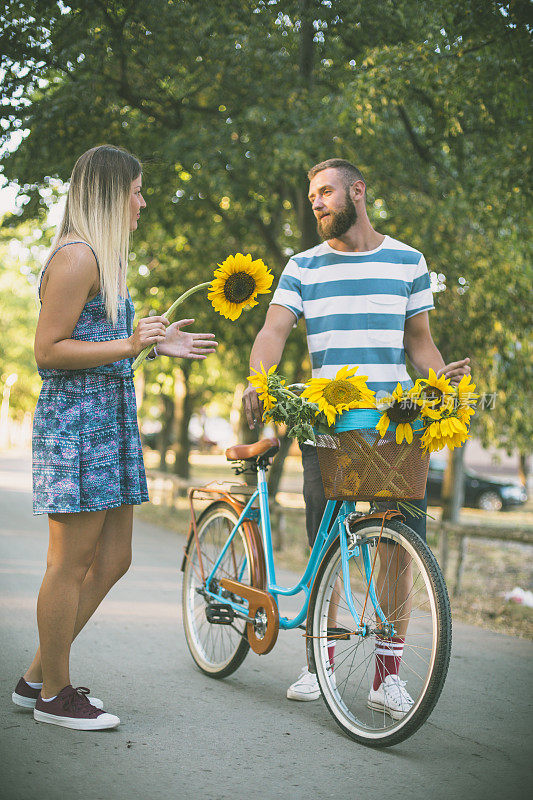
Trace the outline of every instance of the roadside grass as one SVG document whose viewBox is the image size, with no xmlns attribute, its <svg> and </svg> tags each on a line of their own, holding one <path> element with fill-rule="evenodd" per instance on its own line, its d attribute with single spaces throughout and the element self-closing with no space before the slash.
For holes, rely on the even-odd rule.
<svg viewBox="0 0 533 800">
<path fill-rule="evenodd" d="M 499 542 L 492 539 L 469 539 L 464 564 L 460 596 L 455 596 L 453 592 L 458 551 L 457 541 L 451 536 L 448 565 L 446 577 L 455 621 L 465 622 L 498 632 L 533 639 L 533 609 L 504 599 L 503 595 L 517 586 L 527 590 L 533 590 L 533 566 L 531 546 L 509 542 Z M 280 506 L 280 530 L 273 531 L 282 545 L 275 553 L 276 564 L 301 574 L 307 561 L 308 553 L 303 502 L 301 495 L 301 467 L 297 458 L 289 458 L 277 498 Z M 139 518 L 179 532 L 186 536 L 189 529 L 189 505 L 186 497 L 174 497 L 172 508 L 165 504 L 165 499 L 152 492 L 153 501 L 138 508 L 135 513 Z M 190 485 L 200 485 L 215 480 L 235 480 L 235 475 L 223 457 L 192 454 Z M 531 524 L 531 510 L 526 506 L 517 511 L 502 513 L 489 513 L 474 509 L 462 509 L 461 522 L 489 525 L 492 530 L 499 525 L 507 527 L 511 524 Z M 440 545 L 438 533 L 428 535 L 428 543 L 438 558 Z M 148 452 L 146 458 L 148 468 L 156 466 L 156 454 Z M 431 508 L 429 513 L 438 518 L 441 509 Z"/>
</svg>

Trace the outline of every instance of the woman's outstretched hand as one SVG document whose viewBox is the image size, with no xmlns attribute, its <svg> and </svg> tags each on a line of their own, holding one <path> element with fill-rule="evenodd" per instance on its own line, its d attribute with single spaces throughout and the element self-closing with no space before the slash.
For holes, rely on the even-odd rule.
<svg viewBox="0 0 533 800">
<path fill-rule="evenodd" d="M 166 328 L 164 340 L 157 344 L 157 354 L 199 360 L 205 359 L 207 356 L 215 351 L 218 344 L 215 340 L 214 334 L 210 333 L 192 333 L 183 331 L 180 329 L 193 323 L 195 319 L 183 319 L 171 324 Z"/>
</svg>

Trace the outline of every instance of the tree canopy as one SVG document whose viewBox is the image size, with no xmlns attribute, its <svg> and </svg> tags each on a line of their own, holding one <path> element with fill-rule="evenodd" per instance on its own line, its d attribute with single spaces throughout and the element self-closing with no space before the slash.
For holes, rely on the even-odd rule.
<svg viewBox="0 0 533 800">
<path fill-rule="evenodd" d="M 10 0 L 0 14 L 0 38 L 4 141 L 21 134 L 20 146 L 0 159 L 4 177 L 19 184 L 25 203 L 21 219 L 44 220 L 47 187 L 56 179 L 67 180 L 76 157 L 96 143 L 110 142 L 133 150 L 143 161 L 148 206 L 135 239 L 131 273 L 138 310 L 163 310 L 183 289 L 208 278 L 216 264 L 233 251 L 249 252 L 264 259 L 278 276 L 288 257 L 318 241 L 307 198 L 306 170 L 327 157 L 348 157 L 366 177 L 369 214 L 375 227 L 424 251 L 437 293 L 431 329 L 446 361 L 470 354 L 481 389 L 499 393 L 495 411 L 480 417 L 479 429 L 486 437 L 511 443 L 529 427 L 522 371 L 531 363 L 525 339 L 530 326 L 527 298 L 531 277 L 527 232 L 530 221 L 529 84 L 531 53 L 527 2 L 392 0 L 272 0 L 203 2 L 199 0 L 153 0 L 149 3 L 94 0 L 71 3 Z M 222 343 L 219 357 L 235 382 L 246 375 L 249 346 L 262 322 L 265 303 L 234 325 L 215 318 L 199 295 L 186 315 L 196 316 L 201 327 L 214 330 Z M 297 329 L 287 350 L 285 371 L 295 379 L 307 370 L 303 330 Z"/>
</svg>

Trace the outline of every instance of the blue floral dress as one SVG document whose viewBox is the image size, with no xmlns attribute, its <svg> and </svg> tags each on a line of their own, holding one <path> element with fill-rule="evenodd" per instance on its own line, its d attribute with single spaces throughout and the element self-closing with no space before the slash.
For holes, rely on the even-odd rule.
<svg viewBox="0 0 533 800">
<path fill-rule="evenodd" d="M 62 513 L 103 510 L 127 504 L 139 504 L 149 500 L 138 426 L 136 402 L 133 382 L 132 359 L 125 359 L 113 363 L 88 369 L 74 370 L 38 369 L 43 382 L 33 420 L 33 513 Z M 119 298 L 118 318 L 115 326 L 107 319 L 104 301 L 100 293 L 85 304 L 71 337 L 82 341 L 104 341 L 127 338 L 133 333 L 134 306 L 128 291 L 127 298 Z"/>
</svg>

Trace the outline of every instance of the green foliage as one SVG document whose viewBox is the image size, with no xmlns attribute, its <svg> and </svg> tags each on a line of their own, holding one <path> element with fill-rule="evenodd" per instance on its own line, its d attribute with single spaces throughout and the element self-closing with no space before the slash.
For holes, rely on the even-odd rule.
<svg viewBox="0 0 533 800">
<path fill-rule="evenodd" d="M 278 276 L 290 254 L 316 244 L 315 225 L 307 203 L 306 168 L 325 157 L 340 156 L 353 160 L 366 175 L 369 215 L 375 227 L 422 250 L 438 290 L 432 322 L 434 337 L 447 362 L 470 354 L 480 390 L 499 392 L 495 409 L 479 416 L 478 429 L 487 441 L 522 442 L 530 431 L 524 373 L 530 366 L 528 298 L 532 257 L 526 246 L 529 225 L 530 161 L 528 145 L 531 100 L 527 81 L 532 55 L 526 3 L 414 0 L 364 2 L 360 0 L 259 2 L 171 0 L 57 3 L 39 2 L 39 16 L 30 0 L 9 0 L 0 14 L 0 46 L 4 101 L 3 137 L 25 131 L 20 147 L 2 158 L 3 175 L 18 182 L 27 201 L 22 218 L 38 219 L 46 202 L 40 192 L 54 178 L 67 180 L 76 157 L 87 148 L 106 140 L 129 148 L 143 159 L 147 206 L 134 239 L 130 276 L 138 313 L 161 312 L 185 289 L 210 278 L 215 265 L 237 250 L 263 258 Z M 234 324 L 214 316 L 206 297 L 197 295 L 185 310 L 202 330 L 214 330 L 219 340 L 220 387 L 245 379 L 250 345 L 262 323 L 267 300 Z M 304 379 L 309 371 L 303 327 L 299 324 L 287 346 L 282 369 L 292 382 Z"/>
<path fill-rule="evenodd" d="M 40 261 L 48 243 L 42 236 L 41 231 L 28 223 L 23 223 L 13 230 L 0 230 L 0 306 L 2 310 L 2 326 L 0 334 L 0 388 L 3 388 L 6 378 L 14 372 L 18 377 L 11 390 L 10 405 L 16 417 L 27 411 L 33 411 L 40 387 L 40 380 L 37 373 L 33 352 L 33 341 L 38 311 L 36 288 L 37 275 L 40 268 Z"/>
<path fill-rule="evenodd" d="M 317 424 L 327 425 L 324 415 L 318 414 L 319 410 L 317 404 L 309 402 L 294 391 L 292 386 L 287 386 L 284 378 L 275 371 L 268 375 L 267 383 L 269 396 L 275 401 L 272 406 L 264 415 L 266 419 L 286 426 L 286 436 L 297 439 L 301 444 L 309 440 L 316 442 L 314 428 Z"/>
</svg>

